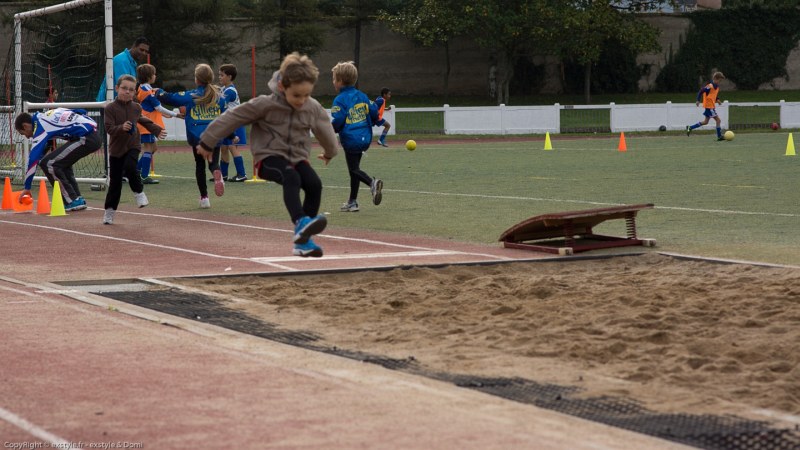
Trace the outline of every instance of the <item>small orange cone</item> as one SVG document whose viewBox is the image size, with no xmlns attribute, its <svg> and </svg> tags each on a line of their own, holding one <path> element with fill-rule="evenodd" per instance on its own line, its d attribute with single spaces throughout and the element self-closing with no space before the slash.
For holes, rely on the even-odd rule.
<svg viewBox="0 0 800 450">
<path fill-rule="evenodd" d="M 58 179 L 54 183 L 53 194 L 53 198 L 51 206 L 50 217 L 59 216 L 67 216 L 64 206 L 63 201 L 61 194 L 60 185 Z"/>
<path fill-rule="evenodd" d="M 14 191 L 11 196 L 12 202 L 12 208 L 15 213 L 28 212 L 33 212 L 33 203 L 26 204 L 22 204 L 19 200 L 19 196 L 21 195 L 22 191 Z"/>
<path fill-rule="evenodd" d="M 49 214 L 51 210 L 51 207 L 49 199 L 45 180 L 43 178 L 40 182 L 38 197 L 37 206 L 37 214 Z"/>
<path fill-rule="evenodd" d="M 5 177 L 4 187 L 2 201 L 2 205 L 0 209 L 5 210 L 12 210 L 13 208 L 12 194 L 11 185 L 11 181 L 9 177 Z"/>
<path fill-rule="evenodd" d="M 625 152 L 627 151 L 627 147 L 624 132 L 621 132 L 620 137 L 618 148 L 619 153 L 620 152 Z"/>
</svg>

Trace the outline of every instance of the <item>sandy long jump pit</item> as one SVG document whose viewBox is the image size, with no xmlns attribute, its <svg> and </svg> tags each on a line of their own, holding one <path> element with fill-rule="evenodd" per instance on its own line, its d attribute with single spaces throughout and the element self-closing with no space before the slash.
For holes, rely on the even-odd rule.
<svg viewBox="0 0 800 450">
<path fill-rule="evenodd" d="M 800 269 L 686 259 L 651 253 L 607 258 L 579 258 L 526 262 L 316 272 L 308 274 L 268 274 L 169 279 L 145 292 L 123 292 L 103 294 L 119 300 L 294 345 L 378 364 L 390 369 L 440 379 L 464 387 L 703 448 L 747 449 L 800 448 Z"/>
</svg>

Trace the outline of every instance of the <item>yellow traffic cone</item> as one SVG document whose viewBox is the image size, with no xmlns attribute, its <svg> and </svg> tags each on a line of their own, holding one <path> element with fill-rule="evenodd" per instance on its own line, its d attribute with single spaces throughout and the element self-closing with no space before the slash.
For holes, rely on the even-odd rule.
<svg viewBox="0 0 800 450">
<path fill-rule="evenodd" d="M 787 143 L 786 151 L 785 155 L 788 156 L 792 156 L 796 155 L 795 150 L 794 142 L 793 141 L 793 136 L 790 132 Z"/>
<path fill-rule="evenodd" d="M 63 199 L 61 194 L 60 185 L 57 179 L 54 184 L 53 191 L 53 198 L 51 204 L 51 208 L 49 216 L 53 217 L 56 216 L 65 216 L 67 215 L 64 208 Z"/>
<path fill-rule="evenodd" d="M 553 150 L 549 133 L 550 132 L 546 132 L 545 142 L 544 146 L 544 150 Z"/>
</svg>

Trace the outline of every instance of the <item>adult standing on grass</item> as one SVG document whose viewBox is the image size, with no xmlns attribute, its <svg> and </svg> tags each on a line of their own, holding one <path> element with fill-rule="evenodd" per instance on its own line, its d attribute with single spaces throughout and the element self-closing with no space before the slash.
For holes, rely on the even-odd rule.
<svg viewBox="0 0 800 450">
<path fill-rule="evenodd" d="M 142 108 L 139 103 L 133 101 L 136 90 L 136 79 L 129 75 L 123 75 L 119 79 L 115 88 L 117 95 L 116 99 L 104 107 L 104 123 L 106 132 L 110 137 L 108 150 L 109 154 L 110 178 L 109 186 L 105 201 L 103 223 L 109 225 L 113 224 L 114 217 L 120 201 L 123 175 L 128 178 L 130 187 L 134 194 L 137 206 L 141 208 L 149 204 L 137 166 L 142 144 L 138 125 L 145 127 L 153 136 L 157 136 L 162 139 L 166 137 L 166 131 L 147 117 L 142 116 Z"/>
<path fill-rule="evenodd" d="M 130 75 L 136 78 L 137 74 L 136 69 L 139 63 L 147 63 L 147 57 L 150 53 L 150 44 L 147 38 L 143 37 L 138 37 L 130 48 L 123 51 L 113 57 L 113 82 L 115 86 L 121 76 L 126 75 Z M 106 77 L 104 77 L 95 101 L 100 102 L 106 101 L 106 92 L 107 90 Z M 116 90 L 114 95 L 116 96 Z"/>
<path fill-rule="evenodd" d="M 326 110 L 311 95 L 320 71 L 307 56 L 295 52 L 286 56 L 268 84 L 273 94 L 259 96 L 228 111 L 210 124 L 201 136 L 198 153 L 207 159 L 213 157 L 217 143 L 240 127 L 251 124 L 250 146 L 256 168 L 256 174 L 261 178 L 282 185 L 284 203 L 294 225 L 293 255 L 304 257 L 323 257 L 323 250 L 312 240 L 312 236 L 322 232 L 327 224 L 327 218 L 319 213 L 323 183 L 309 162 L 312 132 L 322 147 L 324 152 L 317 157 L 327 164 L 337 153 L 336 138 Z M 300 190 L 306 193 L 301 204 Z"/>
<path fill-rule="evenodd" d="M 726 78 L 722 72 L 715 72 L 712 76 L 712 80 L 707 84 L 701 88 L 697 95 L 696 106 L 700 106 L 701 102 L 704 108 L 703 116 L 706 118 L 701 122 L 686 127 L 687 137 L 695 129 L 708 124 L 712 117 L 716 123 L 716 132 L 718 141 L 724 140 L 721 129 L 720 123 L 720 119 L 716 111 L 716 105 L 722 103 L 718 97 L 719 89 L 719 82 Z"/>
</svg>

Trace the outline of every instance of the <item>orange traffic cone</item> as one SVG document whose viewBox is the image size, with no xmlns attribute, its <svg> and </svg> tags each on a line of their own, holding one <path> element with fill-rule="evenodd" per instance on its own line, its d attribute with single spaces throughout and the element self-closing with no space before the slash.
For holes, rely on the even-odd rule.
<svg viewBox="0 0 800 450">
<path fill-rule="evenodd" d="M 5 210 L 12 210 L 13 206 L 11 184 L 10 177 L 5 177 L 4 187 L 2 201 L 2 205 L 0 209 Z"/>
<path fill-rule="evenodd" d="M 45 180 L 43 178 L 40 182 L 38 197 L 37 206 L 37 214 L 49 214 L 51 210 L 51 207 L 49 199 Z"/>
<path fill-rule="evenodd" d="M 22 193 L 21 189 L 20 191 L 14 191 L 11 196 L 12 202 L 12 208 L 15 213 L 26 212 L 33 212 L 33 202 L 26 204 L 20 202 L 19 198 Z"/>
<path fill-rule="evenodd" d="M 620 137 L 618 148 L 619 153 L 620 152 L 625 152 L 627 151 L 627 147 L 624 132 L 621 132 Z"/>
</svg>

